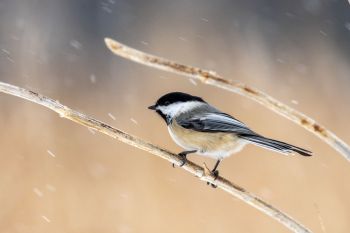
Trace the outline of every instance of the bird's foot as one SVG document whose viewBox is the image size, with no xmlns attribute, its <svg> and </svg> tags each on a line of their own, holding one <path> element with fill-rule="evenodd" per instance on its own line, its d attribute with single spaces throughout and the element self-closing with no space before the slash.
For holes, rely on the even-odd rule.
<svg viewBox="0 0 350 233">
<path fill-rule="evenodd" d="M 197 151 L 185 151 L 178 154 L 182 159 L 182 163 L 178 166 L 181 167 L 185 165 L 187 160 L 186 156 L 190 153 L 194 153 Z M 174 163 L 172 164 L 173 168 L 175 168 L 175 164 Z"/>
<path fill-rule="evenodd" d="M 211 172 L 211 173 L 214 177 L 214 182 L 218 177 L 219 175 L 219 171 L 218 170 L 214 170 L 212 171 Z M 212 188 L 217 188 L 217 185 L 213 184 L 209 182 L 207 182 L 207 185 L 211 185 Z"/>
<path fill-rule="evenodd" d="M 186 157 L 188 153 L 186 152 L 182 152 L 178 154 L 182 159 L 182 164 L 179 165 L 179 167 L 180 167 L 184 166 L 187 160 L 187 158 Z"/>
</svg>

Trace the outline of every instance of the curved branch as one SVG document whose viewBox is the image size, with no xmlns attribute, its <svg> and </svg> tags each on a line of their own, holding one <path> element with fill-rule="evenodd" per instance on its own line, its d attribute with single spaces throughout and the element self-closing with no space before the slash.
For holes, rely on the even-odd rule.
<svg viewBox="0 0 350 233">
<path fill-rule="evenodd" d="M 98 131 L 109 136 L 117 139 L 125 143 L 160 157 L 168 161 L 177 165 L 182 164 L 182 158 L 178 155 L 145 141 L 142 139 L 112 127 L 100 121 L 69 108 L 52 99 L 32 91 L 12 85 L 6 83 L 0 82 L 0 92 L 19 97 L 46 107 L 56 112 L 62 117 L 70 120 L 79 124 Z M 190 161 L 189 161 L 181 168 L 198 177 L 200 180 L 210 182 L 235 197 L 261 211 L 272 218 L 278 221 L 294 232 L 307 233 L 311 232 L 295 220 L 276 208 L 265 202 L 256 196 L 250 193 L 241 187 L 220 176 L 215 181 L 215 178 L 204 165 L 204 168 Z"/>
<path fill-rule="evenodd" d="M 234 82 L 223 78 L 214 72 L 190 66 L 185 65 L 159 57 L 145 53 L 129 47 L 121 43 L 109 38 L 105 38 L 105 42 L 107 46 L 114 54 L 141 64 L 162 70 L 198 79 L 204 83 L 239 94 L 257 102 L 275 112 L 281 115 L 308 130 L 320 138 L 341 154 L 346 159 L 350 162 L 350 147 L 342 140 L 329 130 L 319 124 L 313 119 L 298 111 L 286 105 L 263 92 L 248 86 L 242 83 Z"/>
</svg>

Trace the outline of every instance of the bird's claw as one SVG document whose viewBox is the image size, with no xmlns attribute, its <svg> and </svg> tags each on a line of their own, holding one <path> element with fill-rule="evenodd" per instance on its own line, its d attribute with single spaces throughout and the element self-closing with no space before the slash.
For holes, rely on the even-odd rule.
<svg viewBox="0 0 350 233">
<path fill-rule="evenodd" d="M 179 165 L 179 167 L 182 167 L 186 164 L 187 158 L 186 159 L 187 153 L 182 152 L 178 154 L 182 159 L 182 164 Z M 175 168 L 175 164 L 173 162 L 172 167 Z"/>
<path fill-rule="evenodd" d="M 214 181 L 218 178 L 219 174 L 219 171 L 217 170 L 213 170 L 215 171 L 211 171 L 211 173 L 214 177 Z M 211 185 L 212 188 L 217 188 L 217 185 L 213 184 L 209 182 L 207 182 L 207 185 Z"/>
</svg>

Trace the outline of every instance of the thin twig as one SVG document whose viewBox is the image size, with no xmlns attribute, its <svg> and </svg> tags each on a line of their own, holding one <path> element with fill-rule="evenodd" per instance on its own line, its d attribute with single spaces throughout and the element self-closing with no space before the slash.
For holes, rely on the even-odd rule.
<svg viewBox="0 0 350 233">
<path fill-rule="evenodd" d="M 129 47 L 121 43 L 109 38 L 105 38 L 105 42 L 107 46 L 114 54 L 141 64 L 162 70 L 175 73 L 199 80 L 206 84 L 207 84 L 236 93 L 251 99 L 257 102 L 292 121 L 313 133 L 337 151 L 350 162 L 350 147 L 342 140 L 329 130 L 319 124 L 313 119 L 298 111 L 286 105 L 263 92 L 239 82 L 234 82 L 223 78 L 214 72 L 182 64 L 149 54 L 137 50 Z"/>
<path fill-rule="evenodd" d="M 124 132 L 86 115 L 71 109 L 50 98 L 29 90 L 5 83 L 0 82 L 0 92 L 19 97 L 46 107 L 58 113 L 61 117 L 65 118 L 109 136 L 117 139 L 125 143 L 143 150 L 160 157 L 168 161 L 177 165 L 182 164 L 182 158 L 178 155 L 145 141 L 142 139 Z M 274 219 L 278 221 L 294 232 L 303 233 L 307 233 L 311 232 L 286 214 L 247 191 L 239 186 L 220 176 L 215 181 L 215 177 L 210 172 L 206 172 L 204 168 L 190 161 L 188 161 L 182 168 L 198 177 L 202 181 L 210 182 L 235 197 L 254 207 Z"/>
</svg>

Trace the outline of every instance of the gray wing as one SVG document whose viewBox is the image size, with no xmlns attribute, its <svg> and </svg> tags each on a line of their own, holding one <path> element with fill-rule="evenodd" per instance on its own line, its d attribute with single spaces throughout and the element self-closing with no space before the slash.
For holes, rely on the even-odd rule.
<svg viewBox="0 0 350 233">
<path fill-rule="evenodd" d="M 202 113 L 198 112 L 190 116 L 185 117 L 181 117 L 177 119 L 177 123 L 183 127 L 189 129 L 202 132 L 228 132 L 237 134 L 241 138 L 251 142 L 252 143 L 281 153 L 288 154 L 294 152 L 296 152 L 304 156 L 311 156 L 312 152 L 299 147 L 295 146 L 279 141 L 272 139 L 267 138 L 260 135 L 251 130 L 243 123 L 229 115 L 218 111 L 219 112 L 208 112 Z"/>
<path fill-rule="evenodd" d="M 207 112 L 205 113 L 196 113 L 193 115 L 186 117 L 181 117 L 176 120 L 178 124 L 187 129 L 191 129 L 196 131 L 205 132 L 230 132 L 242 135 L 257 135 L 253 131 L 248 128 L 245 124 L 225 113 L 219 112 Z"/>
</svg>

